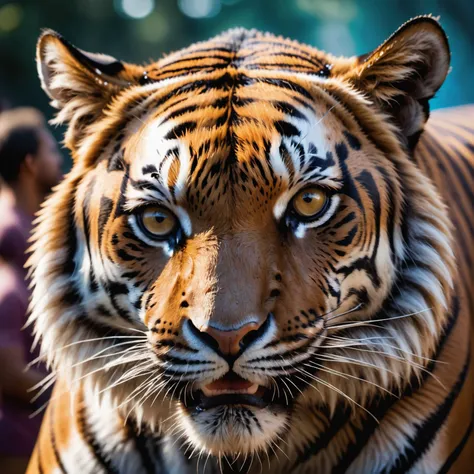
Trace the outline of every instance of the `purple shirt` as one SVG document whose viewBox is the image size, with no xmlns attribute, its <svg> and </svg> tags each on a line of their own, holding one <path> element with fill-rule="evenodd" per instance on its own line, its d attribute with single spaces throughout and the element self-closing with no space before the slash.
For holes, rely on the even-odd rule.
<svg viewBox="0 0 474 474">
<path fill-rule="evenodd" d="M 33 339 L 31 327 L 22 330 L 27 318 L 28 299 L 30 295 L 25 280 L 26 272 L 23 266 L 26 260 L 25 253 L 28 246 L 27 240 L 30 232 L 32 219 L 0 197 L 0 347 L 19 346 L 23 348 L 27 363 L 32 361 L 38 355 L 30 350 Z M 36 408 L 31 404 L 25 403 L 8 397 L 3 391 L 0 385 L 0 454 L 15 456 L 27 456 L 31 454 L 38 434 L 42 416 L 38 415 L 32 419 L 28 418 Z"/>
</svg>

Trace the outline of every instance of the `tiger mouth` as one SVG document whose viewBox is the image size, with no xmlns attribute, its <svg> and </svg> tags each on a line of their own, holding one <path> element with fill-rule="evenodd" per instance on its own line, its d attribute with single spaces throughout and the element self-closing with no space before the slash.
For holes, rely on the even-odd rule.
<svg viewBox="0 0 474 474">
<path fill-rule="evenodd" d="M 274 393 L 266 387 L 251 382 L 242 378 L 235 373 L 231 371 L 219 379 L 209 384 L 201 386 L 198 390 L 193 391 L 181 400 L 184 406 L 189 409 L 193 409 L 197 411 L 203 411 L 221 406 L 230 406 L 235 405 L 250 406 L 262 409 L 269 405 L 279 403 L 274 398 Z"/>
</svg>

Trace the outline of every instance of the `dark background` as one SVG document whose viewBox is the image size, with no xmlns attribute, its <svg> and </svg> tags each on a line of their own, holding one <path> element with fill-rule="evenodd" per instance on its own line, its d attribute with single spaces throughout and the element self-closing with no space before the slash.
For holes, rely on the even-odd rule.
<svg viewBox="0 0 474 474">
<path fill-rule="evenodd" d="M 37 79 L 34 57 L 36 40 L 42 27 L 48 27 L 57 30 L 78 47 L 93 52 L 102 52 L 130 62 L 142 63 L 161 57 L 164 53 L 181 48 L 192 42 L 206 39 L 230 27 L 241 26 L 260 29 L 296 39 L 337 55 L 362 54 L 375 48 L 405 21 L 414 16 L 429 13 L 440 16 L 441 22 L 449 37 L 452 51 L 452 70 L 442 88 L 432 102 L 432 108 L 447 107 L 474 101 L 474 0 L 34 0 L 8 1 L 0 0 L 0 96 L 3 106 L 32 105 L 38 107 L 51 119 L 53 113 Z M 59 139 L 63 131 L 59 129 L 55 133 Z"/>
</svg>

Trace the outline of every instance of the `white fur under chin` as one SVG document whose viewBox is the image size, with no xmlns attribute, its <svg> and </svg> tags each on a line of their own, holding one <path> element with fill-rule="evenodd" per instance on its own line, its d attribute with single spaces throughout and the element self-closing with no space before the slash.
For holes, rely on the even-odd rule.
<svg viewBox="0 0 474 474">
<path fill-rule="evenodd" d="M 278 440 L 279 436 L 287 427 L 290 417 L 284 412 L 276 412 L 270 408 L 259 409 L 250 407 L 246 408 L 231 406 L 223 406 L 202 412 L 192 417 L 180 405 L 178 413 L 179 436 L 184 438 L 196 452 L 202 451 L 218 456 L 224 455 L 229 456 L 250 456 L 255 453 L 268 451 L 270 446 Z M 242 421 L 243 413 L 249 413 L 253 415 L 247 415 L 247 425 Z M 224 416 L 228 419 L 223 420 Z M 258 421 L 258 425 L 254 418 Z"/>
</svg>

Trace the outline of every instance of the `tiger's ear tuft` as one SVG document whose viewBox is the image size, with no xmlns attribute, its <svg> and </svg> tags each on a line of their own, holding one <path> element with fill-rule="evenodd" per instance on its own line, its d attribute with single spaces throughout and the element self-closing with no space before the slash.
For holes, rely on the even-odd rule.
<svg viewBox="0 0 474 474">
<path fill-rule="evenodd" d="M 429 106 L 428 102 L 442 85 L 449 71 L 450 53 L 447 37 L 437 20 L 430 16 L 420 16 L 409 21 L 403 25 L 381 45 L 371 53 L 359 57 L 355 66 L 347 74 L 347 79 L 371 98 L 386 112 L 393 118 L 409 148 L 414 147 L 429 115 Z"/>
<path fill-rule="evenodd" d="M 85 52 L 75 47 L 59 34 L 51 30 L 44 30 L 37 43 L 37 67 L 43 89 L 52 100 L 52 105 L 60 111 L 53 122 L 58 124 L 68 122 L 69 126 L 65 141 L 68 148 L 73 148 L 82 137 L 85 127 L 100 117 L 105 107 L 116 94 L 135 83 L 142 73 L 141 67 L 123 63 L 109 56 Z"/>
</svg>

